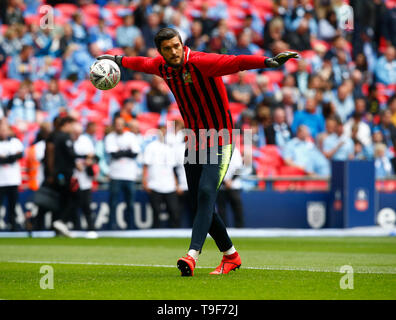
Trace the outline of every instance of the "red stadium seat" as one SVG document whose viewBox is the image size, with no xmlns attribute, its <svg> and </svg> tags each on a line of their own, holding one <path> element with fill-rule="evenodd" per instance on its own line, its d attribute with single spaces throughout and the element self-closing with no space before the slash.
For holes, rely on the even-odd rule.
<svg viewBox="0 0 396 320">
<path fill-rule="evenodd" d="M 4 34 L 8 28 L 10 26 L 3 24 L 1 24 L 0 27 L 0 34 L 3 35 L 4 35 Z"/>
<path fill-rule="evenodd" d="M 116 38 L 116 30 L 118 26 L 119 25 L 115 25 L 113 26 L 108 26 L 107 31 L 110 36 L 114 39 Z"/>
<path fill-rule="evenodd" d="M 244 104 L 235 102 L 230 102 L 229 104 L 229 108 L 233 119 L 235 122 L 237 118 L 238 118 L 242 111 L 246 109 L 248 107 Z"/>
<path fill-rule="evenodd" d="M 242 25 L 243 22 L 240 19 L 230 18 L 226 20 L 227 23 L 227 27 L 232 30 L 237 30 L 241 29 Z"/>
<path fill-rule="evenodd" d="M 270 82 L 279 84 L 279 85 L 281 84 L 284 77 L 284 72 L 282 71 L 266 71 L 262 73 L 267 76 L 268 76 Z"/>
<path fill-rule="evenodd" d="M 284 162 L 280 153 L 280 152 L 279 148 L 275 145 L 267 145 L 260 148 L 261 157 L 258 160 L 259 163 L 270 164 L 278 168 L 282 166 Z"/>
<path fill-rule="evenodd" d="M 130 80 L 125 83 L 124 90 L 124 99 L 129 98 L 132 90 L 138 90 L 142 92 L 146 92 L 149 89 L 150 85 L 148 82 L 141 80 Z"/>
<path fill-rule="evenodd" d="M 226 84 L 233 84 L 237 82 L 238 78 L 237 74 L 229 74 L 231 75 L 227 75 L 223 76 L 223 79 Z"/>
<path fill-rule="evenodd" d="M 100 6 L 96 4 L 88 4 L 82 7 L 82 11 L 85 17 L 87 16 L 91 16 L 98 19 L 100 15 Z"/>
<path fill-rule="evenodd" d="M 228 16 L 228 17 L 237 20 L 243 20 L 245 16 L 245 13 L 243 9 L 239 7 L 236 7 L 230 6 L 227 8 Z"/>
<path fill-rule="evenodd" d="M 147 112 L 145 113 L 141 113 L 136 116 L 136 117 L 139 122 L 140 129 L 142 134 L 146 134 L 147 130 L 157 128 L 160 118 L 160 114 L 151 112 Z"/>
<path fill-rule="evenodd" d="M 313 48 L 317 45 L 321 45 L 325 47 L 327 51 L 331 48 L 331 44 L 330 44 L 327 42 L 322 40 L 316 39 L 312 39 L 310 45 L 311 43 L 311 47 Z"/>
<path fill-rule="evenodd" d="M 114 88 L 110 90 L 106 90 L 102 91 L 102 100 L 108 101 L 112 98 L 113 98 L 119 102 L 121 105 L 125 98 L 125 83 L 120 81 Z"/>
<path fill-rule="evenodd" d="M 33 82 L 33 88 L 34 92 L 36 92 L 40 93 L 40 95 L 46 90 L 48 89 L 48 82 L 43 80 L 37 80 Z"/>
<path fill-rule="evenodd" d="M 274 190 L 282 191 L 291 190 L 301 190 L 303 187 L 304 182 L 296 181 L 276 181 L 273 185 Z M 298 168 L 289 166 L 284 166 L 280 167 L 279 172 L 278 171 L 279 176 L 288 177 L 300 177 L 305 176 L 305 172 L 302 170 Z"/>
<path fill-rule="evenodd" d="M 59 87 L 59 89 L 62 93 L 66 93 L 68 90 L 69 89 L 73 86 L 73 82 L 71 80 L 65 79 L 59 79 L 58 83 Z"/>
<path fill-rule="evenodd" d="M 378 50 L 380 53 L 384 53 L 387 47 L 387 42 L 385 38 L 386 37 L 381 36 L 380 39 Z"/>
<path fill-rule="evenodd" d="M 38 15 L 27 15 L 29 16 L 25 16 L 24 19 L 25 23 L 28 25 L 34 24 L 35 25 L 40 25 L 40 21 L 41 17 Z"/>
<path fill-rule="evenodd" d="M 97 26 L 98 25 L 98 21 L 99 21 L 97 17 L 89 15 L 85 15 L 87 16 L 84 16 L 84 23 L 86 27 L 90 28 L 94 26 Z"/>
<path fill-rule="evenodd" d="M 312 59 L 316 56 L 316 52 L 313 50 L 304 50 L 306 51 L 301 51 L 300 53 L 301 57 L 308 60 Z"/>
<path fill-rule="evenodd" d="M 68 16 L 60 15 L 56 16 L 55 14 L 54 19 L 54 23 L 57 25 L 63 25 L 69 22 L 71 18 Z"/>
<path fill-rule="evenodd" d="M 278 168 L 275 166 L 268 164 L 258 163 L 257 165 L 256 172 L 259 177 L 276 177 L 278 174 Z"/>
<path fill-rule="evenodd" d="M 259 1 L 252 1 L 252 6 L 258 9 L 259 11 L 259 9 L 267 11 L 272 11 L 273 9 L 273 1 L 271 0 L 261 0 Z"/>
<path fill-rule="evenodd" d="M 285 68 L 288 74 L 289 73 L 295 73 L 298 69 L 298 61 L 294 59 L 289 60 L 285 65 Z"/>
<path fill-rule="evenodd" d="M 59 10 L 62 14 L 63 16 L 70 17 L 75 13 L 78 11 L 78 7 L 74 4 L 68 3 L 60 3 L 55 5 L 55 9 Z"/>
<path fill-rule="evenodd" d="M 114 55 L 124 55 L 124 52 L 122 48 L 116 48 L 118 47 L 114 48 L 113 48 L 106 51 L 105 54 Z"/>
<path fill-rule="evenodd" d="M 256 83 L 257 75 L 255 72 L 246 72 L 244 78 L 244 82 L 248 84 L 254 84 Z"/>
<path fill-rule="evenodd" d="M 364 82 L 362 85 L 362 93 L 366 96 L 368 96 L 369 83 L 368 82 Z"/>
<path fill-rule="evenodd" d="M 392 95 L 395 93 L 396 93 L 396 84 L 391 84 L 387 86 L 387 89 L 391 96 Z"/>
<path fill-rule="evenodd" d="M 6 78 L 2 80 L 0 84 L 2 87 L 2 98 L 4 98 L 11 99 L 14 95 L 16 91 L 18 91 L 20 85 L 20 81 L 15 79 L 10 79 Z"/>
<path fill-rule="evenodd" d="M 52 61 L 51 66 L 55 67 L 58 72 L 60 73 L 62 70 L 63 66 L 63 62 L 61 58 L 53 58 Z"/>
</svg>

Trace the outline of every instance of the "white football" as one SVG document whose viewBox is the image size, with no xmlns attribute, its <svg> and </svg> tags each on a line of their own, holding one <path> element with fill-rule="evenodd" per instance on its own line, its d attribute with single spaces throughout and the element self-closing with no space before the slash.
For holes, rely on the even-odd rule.
<svg viewBox="0 0 396 320">
<path fill-rule="evenodd" d="M 90 80 L 93 85 L 97 88 L 101 90 L 108 90 L 113 88 L 117 85 L 120 80 L 121 74 L 119 66 L 113 61 L 108 59 L 104 59 L 102 60 L 98 60 L 91 65 L 90 70 Z"/>
</svg>

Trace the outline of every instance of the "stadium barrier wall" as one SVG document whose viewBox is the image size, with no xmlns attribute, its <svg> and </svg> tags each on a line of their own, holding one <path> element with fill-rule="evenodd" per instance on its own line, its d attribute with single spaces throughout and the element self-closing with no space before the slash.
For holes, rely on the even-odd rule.
<svg viewBox="0 0 396 320">
<path fill-rule="evenodd" d="M 344 228 L 342 224 L 337 225 L 333 223 L 334 214 L 330 211 L 333 205 L 330 192 L 287 192 L 265 191 L 242 192 L 242 198 L 246 228 L 302 228 L 306 229 L 313 228 Z M 132 219 L 132 230 L 151 228 L 153 221 L 152 211 L 145 193 L 138 189 L 136 197 L 135 213 Z M 107 191 L 95 191 L 93 195 L 92 208 L 96 215 L 95 226 L 101 230 L 107 230 L 106 224 L 108 220 L 109 211 Z M 37 210 L 36 206 L 32 203 L 32 192 L 27 191 L 20 193 L 20 202 L 17 206 L 17 222 L 24 226 L 25 214 L 30 211 L 34 217 Z M 378 206 L 377 213 L 384 208 L 389 208 L 394 211 L 396 207 L 396 193 L 382 193 L 377 194 Z M 126 229 L 126 223 L 123 215 L 126 203 L 120 202 L 116 212 L 116 220 L 120 229 Z M 5 230 L 7 218 L 4 205 L 0 210 L 0 230 Z M 182 228 L 191 228 L 189 214 L 182 214 Z M 227 216 L 230 227 L 234 227 L 233 220 L 230 208 L 228 208 Z M 167 227 L 167 216 L 165 212 L 162 217 L 163 227 Z M 49 228 L 50 220 L 50 213 L 46 213 L 46 224 Z M 365 223 L 361 225 L 375 225 L 375 219 L 369 224 Z M 82 228 L 86 225 L 82 216 Z M 360 221 L 357 216 L 354 221 Z"/>
<path fill-rule="evenodd" d="M 376 192 L 375 187 L 375 178 L 374 163 L 370 161 L 347 161 L 345 162 L 332 162 L 332 169 L 331 187 L 329 191 L 318 191 L 314 192 L 261 190 L 243 191 L 241 195 L 244 210 L 245 228 L 315 228 L 345 228 L 376 225 L 376 215 L 385 208 L 394 212 L 396 208 L 396 193 Z M 136 193 L 136 201 L 134 207 L 134 213 L 130 218 L 130 224 L 128 228 L 125 217 L 126 204 L 120 200 L 116 212 L 116 221 L 119 229 L 151 229 L 153 222 L 153 213 L 146 193 L 138 189 Z M 91 208 L 95 213 L 95 227 L 99 230 L 109 230 L 107 225 L 109 217 L 108 192 L 104 190 L 93 191 Z M 33 216 L 37 214 L 37 208 L 32 201 L 33 191 L 22 191 L 20 195 L 19 203 L 17 207 L 17 221 L 21 226 L 25 226 L 25 217 L 28 212 Z M 191 213 L 184 211 L 181 218 L 181 227 L 188 228 L 192 225 Z M 7 217 L 4 205 L 0 210 L 0 230 L 5 230 Z M 228 227 L 234 227 L 233 218 L 230 208 L 227 207 Z M 160 218 L 163 227 L 167 227 L 167 215 L 164 207 L 164 211 Z M 46 213 L 46 226 L 50 225 L 50 213 Z M 85 220 L 81 216 L 82 228 L 86 226 Z"/>
</svg>

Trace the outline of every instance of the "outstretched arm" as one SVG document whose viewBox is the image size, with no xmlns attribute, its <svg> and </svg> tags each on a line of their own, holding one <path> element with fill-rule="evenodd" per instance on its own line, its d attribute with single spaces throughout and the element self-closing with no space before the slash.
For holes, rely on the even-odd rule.
<svg viewBox="0 0 396 320">
<path fill-rule="evenodd" d="M 233 55 L 211 54 L 202 53 L 191 62 L 204 71 L 207 76 L 222 76 L 239 72 L 240 71 L 254 69 L 259 69 L 267 67 L 272 68 L 279 67 L 291 58 L 299 58 L 298 54 L 294 52 L 290 52 L 286 51 L 277 55 L 273 58 L 269 58 L 264 56 L 252 55 L 241 55 L 237 56 Z"/>
<path fill-rule="evenodd" d="M 160 76 L 159 69 L 158 59 L 154 58 L 142 57 L 129 57 L 117 55 L 113 56 L 114 55 L 102 55 L 97 57 L 98 60 L 107 59 L 111 60 L 117 63 L 121 67 L 131 69 L 138 72 L 142 72 L 150 74 L 154 74 Z"/>
</svg>

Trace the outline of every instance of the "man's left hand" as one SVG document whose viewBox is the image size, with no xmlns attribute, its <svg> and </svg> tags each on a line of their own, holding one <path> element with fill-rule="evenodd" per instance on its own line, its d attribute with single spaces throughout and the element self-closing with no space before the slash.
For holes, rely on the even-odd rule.
<svg viewBox="0 0 396 320">
<path fill-rule="evenodd" d="M 300 58 L 300 57 L 297 52 L 286 51 L 281 53 L 280 53 L 273 58 L 267 58 L 265 61 L 266 66 L 271 68 L 275 68 L 280 66 L 284 64 L 287 61 L 292 58 Z"/>
</svg>

